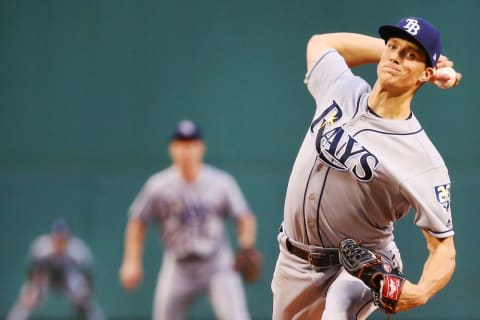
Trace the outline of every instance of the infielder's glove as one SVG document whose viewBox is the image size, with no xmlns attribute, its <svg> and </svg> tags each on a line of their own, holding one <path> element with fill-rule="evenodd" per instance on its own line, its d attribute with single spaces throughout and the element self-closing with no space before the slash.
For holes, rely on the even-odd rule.
<svg viewBox="0 0 480 320">
<path fill-rule="evenodd" d="M 244 248 L 237 251 L 235 258 L 234 267 L 242 276 L 245 281 L 250 282 L 255 282 L 259 278 L 263 264 L 263 255 L 258 249 L 254 248 Z"/>
<path fill-rule="evenodd" d="M 398 302 L 405 279 L 402 273 L 395 268 L 389 263 L 385 262 L 373 252 L 361 246 L 354 239 L 345 239 L 340 243 L 339 254 L 339 260 L 347 272 L 363 281 L 371 290 L 374 300 L 374 304 L 387 314 L 394 313 Z"/>
</svg>

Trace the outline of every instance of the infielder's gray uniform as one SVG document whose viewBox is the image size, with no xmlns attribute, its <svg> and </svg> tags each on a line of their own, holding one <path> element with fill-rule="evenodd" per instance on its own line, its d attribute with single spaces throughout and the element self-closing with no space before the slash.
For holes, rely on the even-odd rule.
<svg viewBox="0 0 480 320">
<path fill-rule="evenodd" d="M 402 268 L 400 255 L 394 242 L 393 223 L 406 215 L 411 207 L 415 213 L 415 225 L 428 230 L 432 236 L 444 238 L 453 234 L 450 206 L 450 180 L 444 162 L 413 114 L 406 120 L 382 119 L 369 111 L 367 101 L 371 88 L 364 80 L 354 75 L 336 50 L 330 50 L 323 55 L 306 75 L 305 83 L 315 100 L 317 108 L 293 167 L 287 190 L 282 228 L 279 235 L 280 251 L 272 283 L 274 298 L 273 319 L 318 319 L 313 315 L 326 306 L 322 319 L 362 319 L 372 312 L 370 290 L 363 283 L 341 271 L 333 250 L 323 267 L 314 267 L 291 251 L 325 251 L 320 248 L 336 248 L 341 240 L 348 237 L 360 240 L 367 247 L 378 250 L 398 268 Z"/>
<path fill-rule="evenodd" d="M 90 250 L 84 241 L 77 237 L 70 235 L 68 241 L 65 254 L 61 255 L 56 255 L 54 251 L 53 238 L 51 234 L 46 234 L 38 237 L 33 241 L 28 255 L 29 267 L 29 279 L 22 287 L 18 300 L 7 317 L 8 320 L 20 320 L 27 319 L 32 311 L 24 302 L 33 299 L 35 305 L 40 304 L 50 291 L 64 293 L 71 302 L 75 308 L 89 320 L 97 320 L 104 319 L 103 311 L 93 300 L 92 283 L 91 281 L 93 264 L 94 260 Z M 35 287 L 38 294 L 32 296 L 29 287 Z"/>
<path fill-rule="evenodd" d="M 130 218 L 139 218 L 146 222 L 158 222 L 165 251 L 162 267 L 159 274 L 154 301 L 154 319 L 185 319 L 188 308 L 195 297 L 206 292 L 208 294 L 216 315 L 220 319 L 249 319 L 241 277 L 233 268 L 233 253 L 229 244 L 224 224 L 227 218 L 236 219 L 250 211 L 246 201 L 235 180 L 229 174 L 211 166 L 203 164 L 199 178 L 193 183 L 186 183 L 176 168 L 172 166 L 152 176 L 146 183 L 132 204 L 130 210 Z"/>
</svg>

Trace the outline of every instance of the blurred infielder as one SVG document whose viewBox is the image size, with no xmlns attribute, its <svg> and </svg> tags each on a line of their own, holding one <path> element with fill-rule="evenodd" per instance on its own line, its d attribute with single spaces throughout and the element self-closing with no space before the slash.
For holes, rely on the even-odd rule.
<svg viewBox="0 0 480 320">
<path fill-rule="evenodd" d="M 180 122 L 173 134 L 169 149 L 173 165 L 150 177 L 141 190 L 130 207 L 125 237 L 124 259 L 120 271 L 120 279 L 123 286 L 128 289 L 134 289 L 142 279 L 142 251 L 147 224 L 153 222 L 158 224 L 164 247 L 164 255 L 154 297 L 153 318 L 157 320 L 167 319 L 171 320 L 184 319 L 193 300 L 200 294 L 208 294 L 216 316 L 220 319 L 249 319 L 246 299 L 240 274 L 234 268 L 234 255 L 229 243 L 224 225 L 226 219 L 231 218 L 236 221 L 239 248 L 254 248 L 256 235 L 256 220 L 234 178 L 227 173 L 209 165 L 202 163 L 206 148 L 199 127 L 191 121 L 185 120 Z"/>
<path fill-rule="evenodd" d="M 273 300 L 273 320 L 310 319 L 336 320 L 341 319 L 365 319 L 375 308 L 372 302 L 381 307 L 389 298 L 394 312 L 403 311 L 424 304 L 448 283 L 455 267 L 455 253 L 450 205 L 450 179 L 444 162 L 411 110 L 411 101 L 416 91 L 424 84 L 448 80 L 433 67 L 450 67 L 454 64 L 441 54 L 440 34 L 435 27 L 422 18 L 403 18 L 395 25 L 379 28 L 381 39 L 353 33 L 333 33 L 313 36 L 308 43 L 306 84 L 316 103 L 316 110 L 294 164 L 288 184 L 282 226 L 278 237 L 280 250 L 272 282 Z M 346 252 L 355 246 L 354 241 L 341 241 L 348 237 L 360 242 L 366 248 L 377 251 L 382 276 L 403 268 L 400 253 L 394 241 L 393 224 L 407 214 L 412 207 L 415 214 L 415 224 L 422 230 L 429 254 L 419 281 L 415 284 L 399 277 L 381 281 L 371 278 L 364 282 L 344 271 L 354 269 L 356 265 L 340 265 L 338 250 L 340 243 L 345 244 Z M 352 74 L 351 67 L 377 62 L 377 80 L 372 88 L 362 79 Z M 356 248 L 345 261 L 354 263 L 362 257 Z M 456 84 L 462 75 L 455 74 Z"/>
<path fill-rule="evenodd" d="M 93 300 L 93 257 L 91 251 L 83 240 L 72 235 L 65 219 L 59 218 L 53 221 L 50 233 L 40 236 L 34 240 L 31 246 L 28 257 L 27 281 L 22 287 L 18 299 L 8 315 L 6 320 L 22 320 L 27 319 L 34 309 L 38 307 L 50 291 L 65 294 L 70 301 L 77 315 L 90 320 L 99 320 L 104 319 L 103 311 Z"/>
</svg>

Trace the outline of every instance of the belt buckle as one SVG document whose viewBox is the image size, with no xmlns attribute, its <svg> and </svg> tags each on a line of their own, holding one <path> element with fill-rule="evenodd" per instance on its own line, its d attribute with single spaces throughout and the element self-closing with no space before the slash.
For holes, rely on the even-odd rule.
<svg viewBox="0 0 480 320">
<path fill-rule="evenodd" d="M 328 262 L 321 259 L 321 258 L 325 256 L 319 253 L 311 252 L 309 252 L 307 258 L 308 258 L 308 262 L 313 266 L 322 268 L 327 267 L 331 265 L 334 265 L 332 259 L 332 258 L 329 254 L 328 257 Z M 315 257 L 319 258 L 315 264 Z M 327 265 L 323 265 L 326 263 L 327 263 Z"/>
<path fill-rule="evenodd" d="M 308 261 L 312 266 L 313 264 L 313 257 L 312 252 L 308 252 L 308 257 L 307 255 Z"/>
</svg>

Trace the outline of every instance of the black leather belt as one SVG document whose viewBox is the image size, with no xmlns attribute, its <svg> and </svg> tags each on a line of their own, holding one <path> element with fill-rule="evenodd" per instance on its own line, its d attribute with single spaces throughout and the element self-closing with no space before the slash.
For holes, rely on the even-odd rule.
<svg viewBox="0 0 480 320">
<path fill-rule="evenodd" d="M 204 257 L 196 254 L 190 254 L 176 259 L 178 263 L 179 262 L 183 263 L 194 262 L 198 262 L 207 261 L 208 259 L 208 257 Z"/>
<path fill-rule="evenodd" d="M 287 250 L 291 253 L 302 259 L 308 261 L 312 265 L 318 267 L 325 267 L 336 266 L 340 265 L 338 253 L 337 249 L 325 249 L 325 252 L 311 252 L 294 245 L 287 237 L 286 244 Z"/>
</svg>

